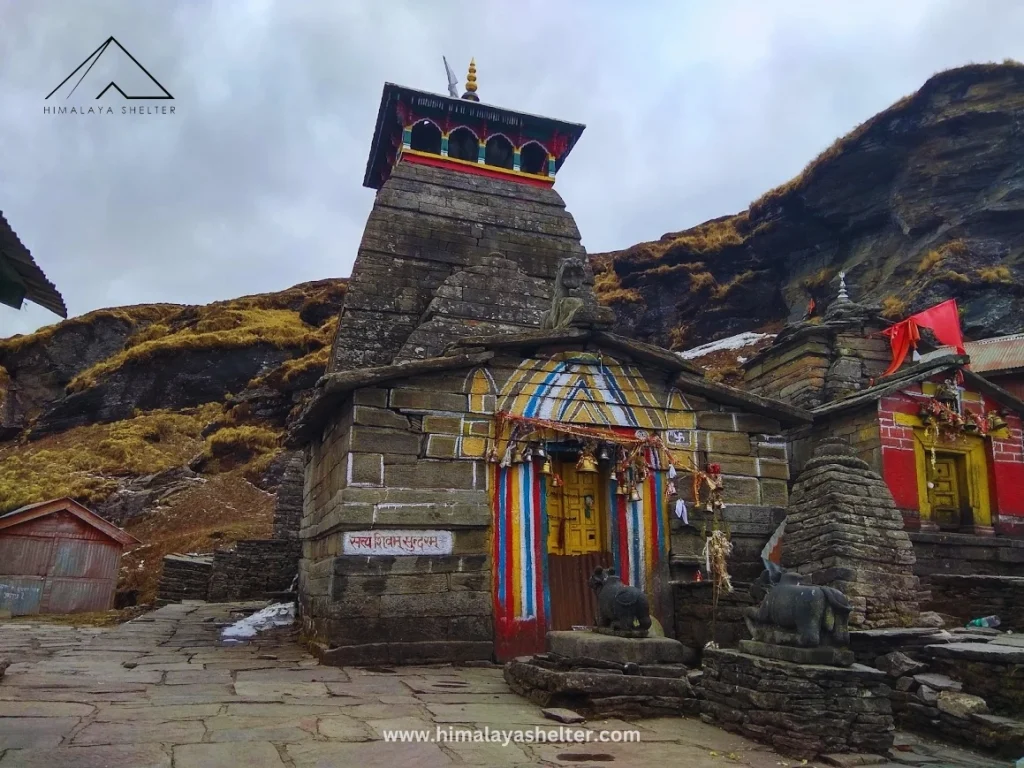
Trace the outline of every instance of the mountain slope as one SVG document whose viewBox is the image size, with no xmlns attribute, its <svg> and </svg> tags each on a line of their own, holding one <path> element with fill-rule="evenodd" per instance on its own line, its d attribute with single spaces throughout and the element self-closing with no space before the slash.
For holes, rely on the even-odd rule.
<svg viewBox="0 0 1024 768">
<path fill-rule="evenodd" d="M 1021 285 L 1024 219 L 1024 64 L 1006 64 L 972 65 L 936 74 L 917 91 L 862 124 L 812 161 L 798 177 L 758 198 L 747 210 L 620 251 L 593 255 L 600 297 L 617 312 L 619 332 L 680 349 L 748 330 L 774 331 L 785 321 L 802 316 L 812 298 L 822 310 L 836 294 L 839 270 L 845 270 L 853 297 L 877 305 L 892 319 L 950 297 L 959 299 L 966 334 L 974 338 L 1024 330 L 1024 289 Z"/>
</svg>

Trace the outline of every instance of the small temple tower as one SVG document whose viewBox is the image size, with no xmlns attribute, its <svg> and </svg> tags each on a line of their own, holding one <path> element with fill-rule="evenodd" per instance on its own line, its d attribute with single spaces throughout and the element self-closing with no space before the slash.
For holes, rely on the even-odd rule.
<svg viewBox="0 0 1024 768">
<path fill-rule="evenodd" d="M 462 97 L 429 93 L 389 83 L 384 85 L 363 184 L 378 191 L 353 269 L 327 371 L 334 372 L 438 355 L 446 345 L 470 332 L 477 335 L 536 329 L 550 304 L 552 286 L 560 263 L 566 256 L 585 256 L 577 226 L 552 184 L 585 126 L 483 104 L 478 93 L 475 61 L 470 66 Z M 454 79 L 450 74 L 450 93 L 456 94 Z M 587 282 L 594 280 L 587 265 Z"/>
</svg>

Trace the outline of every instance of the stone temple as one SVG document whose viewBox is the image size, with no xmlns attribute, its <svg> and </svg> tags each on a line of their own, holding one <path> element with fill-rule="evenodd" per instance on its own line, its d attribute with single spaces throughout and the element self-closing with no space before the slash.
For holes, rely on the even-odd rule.
<svg viewBox="0 0 1024 768">
<path fill-rule="evenodd" d="M 363 181 L 377 193 L 353 269 L 328 370 L 289 432 L 289 445 L 304 450 L 304 479 L 298 605 L 304 632 L 326 663 L 367 664 L 511 658 L 544 650 L 547 632 L 593 625 L 595 603 L 586 581 L 597 565 L 614 567 L 624 582 L 646 590 L 653 615 L 664 628 L 674 626 L 670 569 L 681 532 L 711 521 L 724 504 L 748 519 L 772 519 L 786 504 L 788 465 L 777 444 L 784 429 L 810 423 L 806 411 L 709 381 L 698 368 L 668 351 L 611 334 L 609 313 L 595 302 L 592 276 L 576 225 L 553 184 L 585 127 L 481 103 L 472 67 L 463 98 L 385 84 Z"/>
</svg>

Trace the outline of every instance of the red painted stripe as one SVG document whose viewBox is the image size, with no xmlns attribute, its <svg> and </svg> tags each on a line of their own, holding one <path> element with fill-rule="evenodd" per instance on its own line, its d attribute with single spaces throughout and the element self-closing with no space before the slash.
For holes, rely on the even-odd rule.
<svg viewBox="0 0 1024 768">
<path fill-rule="evenodd" d="M 501 513 L 500 502 L 500 469 L 495 465 L 488 465 L 493 468 L 492 473 L 492 508 L 495 522 L 492 526 L 492 567 L 495 572 L 495 576 L 492 580 L 492 598 L 498 626 L 500 627 L 501 613 L 501 607 L 499 603 L 499 586 L 500 578 L 497 573 L 497 568 L 499 561 L 499 548 L 501 544 L 498 534 L 498 517 Z"/>
<path fill-rule="evenodd" d="M 502 180 L 515 182 L 543 188 L 553 187 L 554 179 L 547 181 L 541 179 L 535 179 L 514 174 L 507 174 L 492 170 L 483 165 L 475 166 L 451 162 L 442 157 L 425 157 L 417 155 L 403 154 L 400 161 L 419 164 Z"/>
<path fill-rule="evenodd" d="M 517 544 L 512 540 L 512 518 L 514 513 L 512 499 L 513 483 L 517 480 L 513 477 L 516 471 L 508 467 L 507 474 L 505 508 L 505 525 L 506 539 L 502 544 L 505 548 L 506 555 L 505 562 L 506 603 L 505 608 L 505 615 L 510 623 L 510 629 L 515 618 L 514 605 L 514 595 L 515 587 L 513 582 L 512 555 L 511 549 Z"/>
</svg>

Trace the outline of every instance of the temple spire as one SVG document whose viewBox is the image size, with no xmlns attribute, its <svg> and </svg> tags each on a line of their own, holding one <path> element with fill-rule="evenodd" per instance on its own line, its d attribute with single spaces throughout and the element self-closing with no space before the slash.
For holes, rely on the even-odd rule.
<svg viewBox="0 0 1024 768">
<path fill-rule="evenodd" d="M 480 100 L 476 93 L 477 89 L 477 84 L 475 59 L 471 59 L 466 80 L 466 90 L 462 97 L 464 99 L 479 102 Z"/>
<path fill-rule="evenodd" d="M 840 271 L 839 276 L 840 280 L 839 289 L 837 300 L 843 302 L 850 301 L 845 280 L 846 275 L 845 271 Z"/>
</svg>

